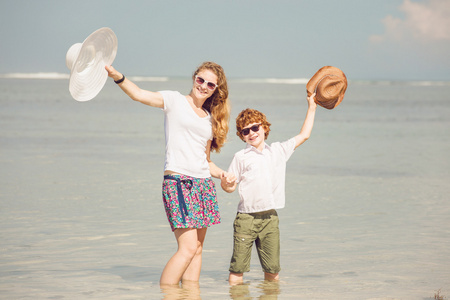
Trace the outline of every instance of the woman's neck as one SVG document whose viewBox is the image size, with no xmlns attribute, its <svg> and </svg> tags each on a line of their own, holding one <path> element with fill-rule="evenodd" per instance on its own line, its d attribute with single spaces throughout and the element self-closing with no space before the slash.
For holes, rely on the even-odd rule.
<svg viewBox="0 0 450 300">
<path fill-rule="evenodd" d="M 195 95 L 191 92 L 189 95 L 189 96 L 192 100 L 193 105 L 197 107 L 198 108 L 202 108 L 204 103 L 206 100 L 207 99 L 202 100 L 200 99 L 195 97 Z"/>
</svg>

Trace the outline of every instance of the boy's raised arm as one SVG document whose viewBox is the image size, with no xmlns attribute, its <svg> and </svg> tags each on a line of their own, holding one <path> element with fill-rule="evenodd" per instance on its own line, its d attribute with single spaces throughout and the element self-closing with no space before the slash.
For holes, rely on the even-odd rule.
<svg viewBox="0 0 450 300">
<path fill-rule="evenodd" d="M 310 137 L 312 130 L 314 122 L 317 105 L 314 100 L 315 94 L 315 93 L 308 97 L 307 98 L 308 104 L 308 108 L 306 116 L 302 127 L 300 133 L 296 136 L 295 137 L 295 143 L 296 141 L 295 148 L 296 148 L 302 144 Z"/>
</svg>

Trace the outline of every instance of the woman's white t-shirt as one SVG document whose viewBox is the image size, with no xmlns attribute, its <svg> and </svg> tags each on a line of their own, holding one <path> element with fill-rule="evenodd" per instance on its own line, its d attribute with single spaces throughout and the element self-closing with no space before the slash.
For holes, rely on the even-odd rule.
<svg viewBox="0 0 450 300">
<path fill-rule="evenodd" d="M 182 174 L 198 178 L 207 178 L 211 176 L 209 166 L 206 155 L 206 150 L 207 142 L 213 138 L 211 117 L 208 112 L 206 117 L 199 117 L 194 111 L 190 105 L 186 97 L 177 91 L 160 91 L 164 100 L 164 106 L 163 110 L 165 115 L 164 121 L 165 135 L 165 163 L 164 170 L 168 170 Z"/>
</svg>

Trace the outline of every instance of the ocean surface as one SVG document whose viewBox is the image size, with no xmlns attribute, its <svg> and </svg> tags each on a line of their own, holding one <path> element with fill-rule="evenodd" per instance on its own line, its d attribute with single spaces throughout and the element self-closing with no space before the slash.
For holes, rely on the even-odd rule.
<svg viewBox="0 0 450 300">
<path fill-rule="evenodd" d="M 279 210 L 281 237 L 281 282 L 265 283 L 255 250 L 252 257 L 251 272 L 245 275 L 245 284 L 230 289 L 227 281 L 232 245 L 232 226 L 238 202 L 238 193 L 226 194 L 217 182 L 222 223 L 207 230 L 200 285 L 161 291 L 158 281 L 164 265 L 176 249 L 176 242 L 166 219 L 161 200 L 161 186 L 164 156 L 163 111 L 133 102 L 110 80 L 97 97 L 87 102 L 77 102 L 69 95 L 67 78 L 53 79 L 49 78 L 0 78 L 0 299 L 406 299 L 434 299 L 437 294 L 450 299 L 450 82 L 372 82 L 350 81 L 344 101 L 334 110 L 318 108 L 311 138 L 296 150 L 288 162 L 286 185 L 286 207 Z M 234 119 L 242 109 L 249 107 L 263 111 L 272 124 L 268 142 L 281 141 L 296 135 L 300 129 L 307 110 L 305 80 L 255 80 L 230 78 L 229 85 L 232 110 L 229 141 L 219 154 L 212 154 L 212 160 L 226 170 L 234 153 L 246 146 L 235 135 Z M 141 78 L 138 85 L 149 90 L 177 90 L 184 94 L 190 93 L 191 81 L 187 78 Z"/>
</svg>

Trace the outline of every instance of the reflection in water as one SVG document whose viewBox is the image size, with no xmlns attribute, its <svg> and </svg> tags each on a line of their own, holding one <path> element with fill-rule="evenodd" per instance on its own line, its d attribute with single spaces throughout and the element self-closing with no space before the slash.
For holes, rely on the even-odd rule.
<svg viewBox="0 0 450 300">
<path fill-rule="evenodd" d="M 259 297 L 255 298 L 252 297 L 250 291 L 250 284 L 247 283 L 230 286 L 230 298 L 234 300 L 248 300 L 253 299 L 270 300 L 274 300 L 278 299 L 278 295 L 280 294 L 280 287 L 278 281 L 263 281 L 256 286 Z"/>
<path fill-rule="evenodd" d="M 279 281 L 264 281 L 258 285 L 257 288 L 261 290 L 261 296 L 257 299 L 268 300 L 274 300 L 278 299 L 278 295 L 280 294 L 281 290 L 280 291 Z"/>
<path fill-rule="evenodd" d="M 252 299 L 252 297 L 250 295 L 249 285 L 244 283 L 243 284 L 239 284 L 230 286 L 230 298 L 234 300 L 245 300 Z"/>
<path fill-rule="evenodd" d="M 194 300 L 201 299 L 199 282 L 189 281 L 185 281 L 180 285 L 161 285 L 161 291 L 164 296 L 163 299 L 166 300 L 178 300 L 185 299 Z"/>
</svg>

